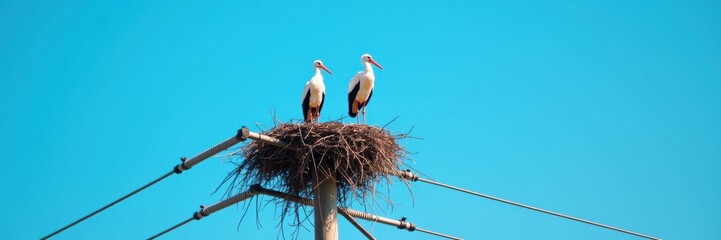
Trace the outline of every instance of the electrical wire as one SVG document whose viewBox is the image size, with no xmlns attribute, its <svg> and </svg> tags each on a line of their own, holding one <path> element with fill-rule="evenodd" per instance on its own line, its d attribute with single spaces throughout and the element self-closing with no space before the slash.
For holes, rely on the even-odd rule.
<svg viewBox="0 0 721 240">
<path fill-rule="evenodd" d="M 421 232 L 446 238 L 453 239 L 462 239 L 452 236 L 438 233 L 423 229 L 419 229 L 412 223 L 405 221 L 405 218 L 398 220 L 391 219 L 376 215 L 351 209 L 342 207 L 337 207 L 338 211 L 353 217 L 397 227 L 400 229 L 405 229 L 411 232 L 417 230 Z M 254 185 L 259 189 L 259 193 L 290 201 L 309 206 L 313 206 L 313 200 L 294 195 L 260 187 L 259 185 Z"/>
<path fill-rule="evenodd" d="M 147 239 L 150 240 L 155 239 L 177 228 L 195 219 L 192 217 L 191 217 L 161 232 Z"/>
<path fill-rule="evenodd" d="M 44 240 L 54 236 L 63 231 L 89 218 L 124 200 L 145 189 L 166 178 L 174 173 L 174 171 L 170 171 L 164 175 L 139 188 L 120 198 L 89 214 L 83 217 L 48 235 L 40 239 Z"/>
<path fill-rule="evenodd" d="M 419 181 L 443 187 L 454 190 L 473 195 L 496 201 L 520 207 L 544 213 L 568 219 L 592 225 L 616 231 L 644 238 L 655 240 L 661 240 L 658 238 L 642 234 L 619 228 L 571 216 L 535 207 L 515 202 L 492 196 L 485 194 L 475 192 L 461 188 L 438 182 L 421 178 L 414 174 L 408 171 L 407 171 L 394 174 L 398 176 L 413 181 Z"/>
<path fill-rule="evenodd" d="M 428 230 L 420 228 L 415 228 L 415 231 L 423 232 L 429 234 L 445 238 L 457 240 L 461 240 L 463 239 L 459 238 L 452 236 L 440 233 L 435 232 Z"/>
<path fill-rule="evenodd" d="M 249 190 L 239 193 L 229 198 L 222 201 L 216 203 L 208 207 L 202 206 L 200 210 L 194 213 L 192 217 L 181 222 L 149 238 L 150 239 L 154 239 L 167 233 L 193 220 L 199 220 L 225 208 L 234 204 L 236 204 L 252 197 L 259 193 L 259 184 L 256 188 L 255 184 L 254 186 L 250 187 Z"/>
<path fill-rule="evenodd" d="M 338 213 L 342 216 L 354 226 L 365 236 L 370 240 L 376 240 L 376 238 L 361 225 L 350 215 L 343 209 L 338 209 Z"/>
<path fill-rule="evenodd" d="M 251 132 L 245 127 L 243 127 L 238 130 L 236 135 L 208 149 L 189 159 L 181 158 L 182 163 L 175 166 L 173 170 L 143 186 L 91 213 L 42 238 L 40 239 L 44 240 L 54 236 L 63 231 L 97 214 L 122 201 L 151 186 L 160 181 L 166 178 L 174 173 L 179 174 L 186 170 L 187 170 L 212 156 L 238 143 L 247 139 L 250 134 L 259 134 Z"/>
</svg>

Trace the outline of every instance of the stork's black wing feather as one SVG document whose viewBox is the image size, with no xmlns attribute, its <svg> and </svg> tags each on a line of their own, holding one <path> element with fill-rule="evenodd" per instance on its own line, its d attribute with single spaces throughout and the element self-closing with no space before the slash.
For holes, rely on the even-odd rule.
<svg viewBox="0 0 721 240">
<path fill-rule="evenodd" d="M 353 112 L 353 104 L 355 100 L 355 98 L 359 90 L 360 86 L 360 82 L 358 82 L 348 94 L 348 100 L 349 112 L 348 112 L 350 117 L 355 117 L 357 116 L 357 112 Z"/>
<path fill-rule="evenodd" d="M 304 100 L 303 98 L 302 108 L 304 121 L 308 121 L 308 114 L 310 97 L 311 94 L 309 89 L 308 92 L 306 94 Z"/>
<path fill-rule="evenodd" d="M 325 94 L 323 91 L 322 96 L 322 97 L 320 105 L 318 109 L 318 115 L 320 115 L 322 109 L 325 101 L 324 102 L 325 98 Z"/>
<path fill-rule="evenodd" d="M 366 101 L 363 106 L 364 106 L 364 107 L 368 105 L 370 101 L 373 94 L 374 89 L 371 89 L 368 99 Z"/>
</svg>

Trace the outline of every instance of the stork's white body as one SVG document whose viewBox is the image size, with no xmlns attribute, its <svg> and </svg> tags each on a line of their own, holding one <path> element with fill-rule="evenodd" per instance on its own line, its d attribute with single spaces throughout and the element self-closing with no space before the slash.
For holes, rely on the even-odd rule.
<svg viewBox="0 0 721 240">
<path fill-rule="evenodd" d="M 325 93 L 325 86 L 323 81 L 323 77 L 320 71 L 320 69 L 316 68 L 316 74 L 312 77 L 310 81 L 306 82 L 305 86 L 302 93 L 301 101 L 305 100 L 307 94 L 310 94 L 309 107 L 314 108 L 319 108 L 323 100 L 323 97 Z"/>
<path fill-rule="evenodd" d="M 330 74 L 333 73 L 325 67 L 320 60 L 316 60 L 313 64 L 315 70 L 315 74 L 305 85 L 301 96 L 302 106 L 304 121 L 308 122 L 319 121 L 319 116 L 322 109 L 325 97 L 325 87 L 322 74 L 320 70 L 322 69 L 326 71 Z"/>
<path fill-rule="evenodd" d="M 360 84 L 359 89 L 355 97 L 355 100 L 363 103 L 367 101 L 374 87 L 375 76 L 372 68 L 370 63 L 365 62 L 365 71 L 361 71 L 356 74 L 351 81 L 348 89 L 348 93 L 351 93 L 354 87 L 358 84 Z"/>
<path fill-rule="evenodd" d="M 359 111 L 362 111 L 363 118 L 363 122 L 366 122 L 365 116 L 366 108 L 373 94 L 374 89 L 375 77 L 371 64 L 375 65 L 382 70 L 383 68 L 376 62 L 372 58 L 369 54 L 365 54 L 360 58 L 365 70 L 357 73 L 350 81 L 348 89 L 348 97 L 349 115 L 352 117 L 358 117 Z M 360 124 L 360 118 L 356 119 Z"/>
</svg>

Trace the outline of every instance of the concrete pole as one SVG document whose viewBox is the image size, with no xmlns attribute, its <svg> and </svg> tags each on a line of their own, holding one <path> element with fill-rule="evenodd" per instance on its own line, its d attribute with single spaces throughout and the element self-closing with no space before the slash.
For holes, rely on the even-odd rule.
<svg viewBox="0 0 721 240">
<path fill-rule="evenodd" d="M 314 209 L 315 240 L 338 240 L 337 209 L 337 193 L 336 182 L 325 174 L 332 171 L 324 171 L 317 169 L 313 177 L 314 195 L 313 205 Z"/>
</svg>

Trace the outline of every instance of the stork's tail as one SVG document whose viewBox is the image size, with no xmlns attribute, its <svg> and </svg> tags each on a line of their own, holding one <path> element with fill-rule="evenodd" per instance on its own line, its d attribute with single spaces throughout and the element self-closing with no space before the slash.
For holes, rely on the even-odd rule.
<svg viewBox="0 0 721 240">
<path fill-rule="evenodd" d="M 358 113 L 357 110 L 355 113 L 354 110 L 354 105 L 358 104 L 357 103 L 356 101 L 352 100 L 350 101 L 349 102 L 349 111 L 348 113 L 350 117 L 356 117 Z"/>
</svg>

